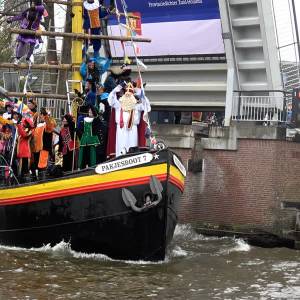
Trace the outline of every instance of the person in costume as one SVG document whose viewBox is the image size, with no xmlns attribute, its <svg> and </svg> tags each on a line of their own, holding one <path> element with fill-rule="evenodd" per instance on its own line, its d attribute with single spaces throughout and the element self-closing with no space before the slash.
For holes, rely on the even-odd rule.
<svg viewBox="0 0 300 300">
<path fill-rule="evenodd" d="M 108 102 L 109 93 L 108 93 L 101 91 L 97 93 L 97 105 L 98 109 L 102 116 L 104 120 L 108 125 L 111 112 L 111 108 Z M 101 88 L 97 89 L 100 90 L 101 90 Z"/>
<path fill-rule="evenodd" d="M 93 80 L 96 84 L 100 84 L 101 78 L 104 73 L 109 69 L 112 59 L 110 58 L 105 58 L 100 56 L 95 58 L 96 57 L 90 58 L 88 59 L 87 64 L 84 60 L 80 67 L 80 73 L 83 80 L 83 85 L 85 85 L 86 81 L 89 79 Z"/>
<path fill-rule="evenodd" d="M 32 99 L 29 99 L 27 103 L 27 105 L 29 109 L 29 114 L 34 121 L 35 123 L 38 116 L 37 105 L 37 104 L 36 100 Z"/>
<path fill-rule="evenodd" d="M 17 150 L 18 168 L 19 166 L 18 174 L 22 180 L 23 180 L 28 177 L 29 173 L 29 167 L 31 155 L 30 142 L 34 130 L 34 126 L 32 120 L 28 118 L 22 118 L 21 120 L 21 115 L 18 120 L 17 127 L 18 138 L 17 143 Z"/>
<path fill-rule="evenodd" d="M 132 71 L 130 67 L 130 66 L 129 66 L 125 64 L 121 66 L 115 66 L 110 68 L 110 72 L 106 79 L 104 83 L 104 86 L 105 92 L 110 93 L 118 84 L 124 82 L 122 81 L 128 82 L 132 81 L 131 80 L 130 76 Z"/>
<path fill-rule="evenodd" d="M 112 113 L 110 118 L 108 146 L 107 151 L 110 157 L 115 155 L 117 157 L 128 152 L 131 147 L 145 147 L 146 143 L 145 135 L 146 129 L 146 123 L 143 118 L 143 114 L 146 114 L 152 110 L 148 98 L 144 95 L 140 89 L 134 89 L 132 83 L 128 83 L 125 87 L 119 85 L 109 94 L 108 101 L 109 105 L 113 108 Z"/>
<path fill-rule="evenodd" d="M 9 23 L 16 21 L 21 21 L 21 26 L 20 24 L 21 29 L 31 30 L 35 31 L 39 29 L 40 25 L 45 9 L 42 3 L 42 0 L 34 0 L 30 8 L 24 11 L 20 14 L 16 16 L 8 18 L 7 21 Z M 26 61 L 30 64 L 30 58 L 33 53 L 36 44 L 42 42 L 41 38 L 39 38 L 34 35 L 30 35 L 20 34 L 17 39 L 16 57 L 14 63 L 18 64 L 21 58 L 26 55 Z M 29 46 L 29 50 L 25 54 L 27 45 Z"/>
<path fill-rule="evenodd" d="M 7 120 L 11 120 L 12 118 L 12 114 L 14 106 L 15 105 L 11 102 L 6 102 L 5 105 L 5 113 L 3 113 L 2 117 Z"/>
<path fill-rule="evenodd" d="M 12 149 L 13 139 L 13 126 L 9 124 L 3 124 L 5 125 L 1 125 L 0 134 L 0 153 L 8 162 L 10 159 Z"/>
<path fill-rule="evenodd" d="M 70 114 L 66 114 L 63 118 L 62 123 L 62 127 L 59 134 L 59 147 L 58 151 L 62 154 L 63 160 L 62 164 L 63 170 L 64 172 L 71 171 L 72 171 L 73 165 L 73 158 L 74 152 L 76 148 L 75 135 L 75 123 L 72 116 Z M 74 169 L 76 169 L 76 166 L 74 166 Z"/>
<path fill-rule="evenodd" d="M 87 65 L 84 61 L 81 65 L 80 68 L 80 73 L 83 79 L 83 84 L 85 84 L 88 79 L 92 80 L 93 82 L 98 83 L 100 82 L 100 71 L 96 63 L 94 58 L 89 58 Z"/>
<path fill-rule="evenodd" d="M 92 79 L 88 79 L 85 86 L 85 105 L 90 106 L 90 105 L 94 106 L 96 103 L 96 84 Z"/>
<path fill-rule="evenodd" d="M 56 121 L 51 117 L 50 117 L 45 108 L 42 108 L 40 113 L 37 118 L 39 121 L 33 133 L 33 139 L 31 144 L 31 148 L 33 156 L 33 158 L 31 166 L 31 170 L 34 180 L 37 176 L 37 170 L 40 174 L 42 178 L 48 165 L 49 155 L 53 154 L 52 153 L 52 147 L 53 133 L 56 126 Z"/>
<path fill-rule="evenodd" d="M 92 167 L 99 163 L 104 161 L 106 156 L 105 154 L 106 144 L 106 126 L 103 120 L 100 119 L 97 110 L 94 106 L 89 106 L 88 117 L 85 117 L 81 123 L 79 124 L 78 133 L 80 137 L 79 163 L 79 168 L 82 169 L 88 167 L 86 166 Z"/>
<path fill-rule="evenodd" d="M 107 16 L 109 12 L 108 10 L 99 3 L 99 0 L 85 0 L 83 4 L 83 10 L 84 8 L 83 14 L 84 20 L 83 27 L 86 33 L 89 33 L 93 35 L 100 35 L 101 33 L 101 18 L 103 18 Z M 94 57 L 99 57 L 99 53 L 101 46 L 101 40 L 92 39 L 91 44 L 92 42 L 94 53 Z"/>
<path fill-rule="evenodd" d="M 12 119 L 14 111 L 13 113 L 14 104 L 11 102 L 7 101 L 5 104 L 5 111 L 1 117 L 0 115 L 0 154 L 8 161 L 10 160 L 13 142 L 13 137 L 16 130 Z"/>
<path fill-rule="evenodd" d="M 12 130 L 13 126 L 12 127 L 9 123 L 2 125 L 0 121 L 0 162 L 2 166 L 6 166 L 1 168 L 0 173 L 0 182 L 4 184 L 8 184 L 9 183 L 10 175 L 9 169 L 7 165 L 7 161 L 9 164 L 11 158 L 13 142 L 13 134 Z M 14 167 L 13 164 L 12 167 Z"/>
</svg>

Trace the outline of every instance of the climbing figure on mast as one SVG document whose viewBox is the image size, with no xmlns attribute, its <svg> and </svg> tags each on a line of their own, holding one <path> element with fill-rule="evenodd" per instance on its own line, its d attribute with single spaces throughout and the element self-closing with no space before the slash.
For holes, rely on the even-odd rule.
<svg viewBox="0 0 300 300">
<path fill-rule="evenodd" d="M 7 23 L 11 23 L 15 21 L 21 22 L 20 29 L 35 30 L 33 31 L 39 30 L 40 25 L 42 18 L 46 11 L 43 5 L 42 0 L 34 0 L 32 3 L 30 8 L 25 10 L 21 14 L 11 17 L 7 19 Z M 36 35 L 31 35 L 19 34 L 18 39 L 17 37 L 16 57 L 14 61 L 15 65 L 19 64 L 21 58 L 26 55 L 26 62 L 30 65 L 30 58 L 32 55 L 35 47 L 37 43 L 42 43 L 42 39 L 39 37 L 34 36 Z M 26 54 L 26 49 L 27 45 L 29 48 Z"/>
<path fill-rule="evenodd" d="M 83 4 L 84 11 L 83 12 L 83 19 L 84 17 L 83 27 L 84 31 L 93 35 L 100 35 L 101 33 L 101 19 L 107 16 L 110 12 L 109 10 L 99 3 L 99 0 L 85 0 Z M 94 58 L 99 57 L 99 53 L 101 46 L 101 40 L 99 40 L 93 39 L 91 42 L 93 46 L 94 54 Z M 86 53 L 88 50 L 88 41 L 85 47 L 85 48 Z"/>
</svg>

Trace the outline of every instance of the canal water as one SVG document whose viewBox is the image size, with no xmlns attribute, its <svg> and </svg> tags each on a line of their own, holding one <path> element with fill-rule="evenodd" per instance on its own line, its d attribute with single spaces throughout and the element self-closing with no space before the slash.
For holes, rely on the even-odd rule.
<svg viewBox="0 0 300 300">
<path fill-rule="evenodd" d="M 300 252 L 284 248 L 267 249 L 252 247 L 242 240 L 231 238 L 208 238 L 195 233 L 189 225 L 179 225 L 176 229 L 174 238 L 167 259 L 160 263 L 121 261 L 114 261 L 103 255 L 89 255 L 75 252 L 71 250 L 68 244 L 62 242 L 54 247 L 46 246 L 39 249 L 24 249 L 0 246 L 0 299 L 121 299 L 252 299 L 300 299 Z"/>
</svg>

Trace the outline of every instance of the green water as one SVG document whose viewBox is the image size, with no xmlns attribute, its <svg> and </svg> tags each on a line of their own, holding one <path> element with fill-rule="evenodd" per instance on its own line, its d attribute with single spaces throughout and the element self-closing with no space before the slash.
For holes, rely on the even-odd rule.
<svg viewBox="0 0 300 300">
<path fill-rule="evenodd" d="M 0 299 L 196 299 L 300 299 L 300 252 L 283 248 L 266 249 L 251 247 L 243 241 L 230 238 L 206 238 L 197 234 L 188 225 L 181 225 L 177 227 L 173 242 L 166 260 L 159 263 L 114 261 L 102 255 L 88 255 L 72 251 L 67 243 L 62 242 L 54 247 L 47 246 L 37 249 L 30 250 L 0 246 Z"/>
</svg>

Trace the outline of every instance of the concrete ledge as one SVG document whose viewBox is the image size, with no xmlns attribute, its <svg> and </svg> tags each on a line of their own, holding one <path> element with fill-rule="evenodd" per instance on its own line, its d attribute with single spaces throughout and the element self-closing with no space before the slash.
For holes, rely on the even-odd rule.
<svg viewBox="0 0 300 300">
<path fill-rule="evenodd" d="M 285 128 L 269 126 L 257 126 L 253 124 L 245 124 L 237 123 L 229 127 L 209 127 L 209 137 L 205 138 L 201 137 L 201 146 L 203 149 L 218 150 L 225 150 L 234 151 L 238 149 L 238 139 L 250 139 L 273 140 L 286 140 L 286 130 Z M 162 140 L 167 146 L 175 148 L 193 149 L 195 144 L 195 136 L 203 133 L 200 129 L 197 131 L 197 126 L 193 125 L 156 124 L 152 126 L 153 132 L 158 140 Z"/>
<path fill-rule="evenodd" d="M 216 150 L 229 150 L 233 151 L 237 150 L 237 140 L 236 127 L 211 127 L 209 131 L 209 138 L 202 138 L 201 141 L 203 148 L 203 149 Z"/>
<path fill-rule="evenodd" d="M 232 126 L 228 127 L 211 127 L 209 131 L 209 138 L 227 138 L 250 139 L 256 139 L 277 140 L 286 140 L 286 128 L 279 127 L 273 126 L 266 126 L 256 125 L 252 123 L 235 122 Z"/>
<path fill-rule="evenodd" d="M 238 5 L 245 5 L 250 4 L 257 3 L 257 0 L 230 0 L 230 2 L 229 2 L 231 6 Z"/>
<path fill-rule="evenodd" d="M 157 65 L 149 65 L 147 71 L 146 69 L 145 73 L 150 72 L 158 72 L 156 71 L 163 72 L 170 72 L 175 71 L 173 72 L 184 71 L 219 71 L 219 70 L 223 71 L 227 71 L 227 64 L 225 63 L 202 63 L 200 64 L 177 64 Z M 134 68 L 134 72 L 138 69 Z"/>
<path fill-rule="evenodd" d="M 168 147 L 177 148 L 192 149 L 194 146 L 195 139 L 193 130 L 191 125 L 183 125 L 157 124 L 152 126 L 152 130 L 157 140 L 162 140 Z"/>
<path fill-rule="evenodd" d="M 236 123 L 235 126 L 236 128 L 237 138 L 254 139 L 275 140 L 286 140 L 286 128 L 279 127 L 273 126 L 263 126 L 249 125 L 241 123 Z"/>
<path fill-rule="evenodd" d="M 146 89 L 148 91 L 160 91 L 158 92 L 165 91 L 184 91 L 188 92 L 195 91 L 209 91 L 213 92 L 218 91 L 226 91 L 226 82 L 221 82 L 216 81 L 212 82 L 205 82 L 183 83 L 177 82 L 175 83 L 171 82 L 153 83 L 148 83 Z"/>
<path fill-rule="evenodd" d="M 209 138 L 202 138 L 203 149 L 218 150 L 237 150 L 238 146 L 238 139 L 251 139 L 274 140 L 286 140 L 286 128 L 267 126 L 257 126 L 249 124 L 242 124 L 238 123 L 233 126 L 227 127 L 211 127 L 209 131 Z"/>
</svg>

